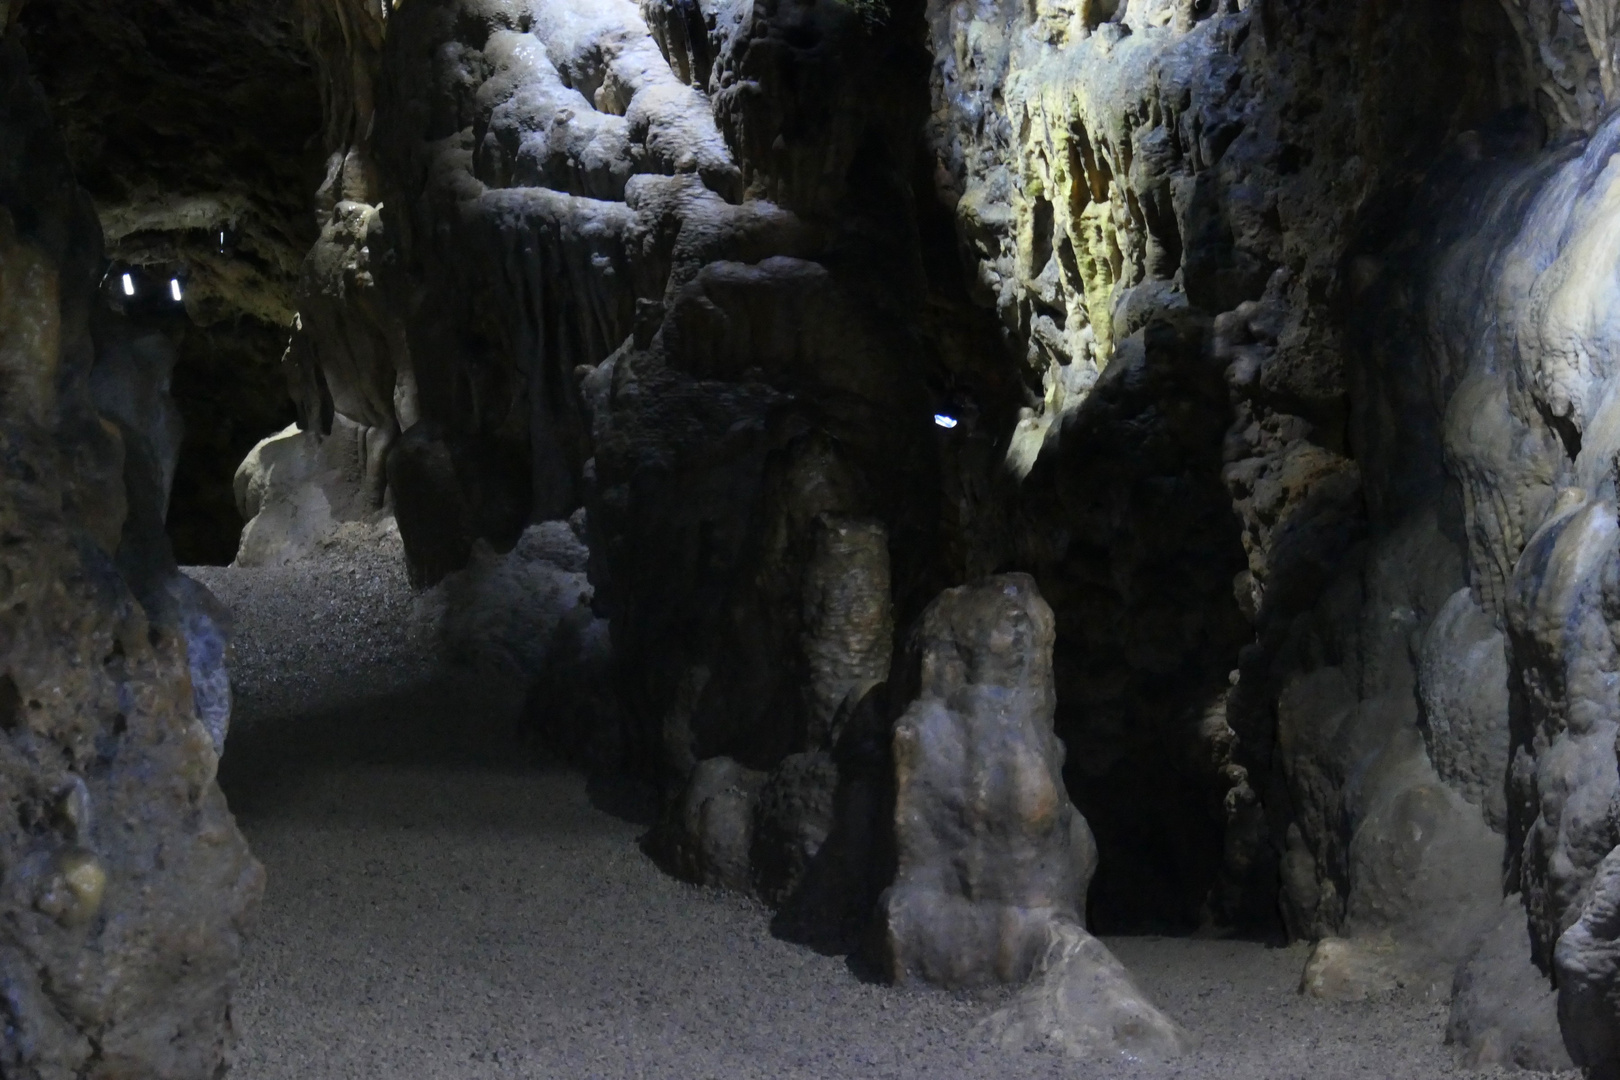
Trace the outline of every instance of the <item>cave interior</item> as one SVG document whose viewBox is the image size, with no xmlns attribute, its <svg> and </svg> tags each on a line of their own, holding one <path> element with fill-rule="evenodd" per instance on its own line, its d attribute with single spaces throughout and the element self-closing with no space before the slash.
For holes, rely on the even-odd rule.
<svg viewBox="0 0 1620 1080">
<path fill-rule="evenodd" d="M 1487 1070 L 1620 1080 L 1620 117 L 1620 0 L 0 0 L 0 793 L 0 1076 L 21 1080 L 369 1076 L 1432 1076 Z"/>
</svg>

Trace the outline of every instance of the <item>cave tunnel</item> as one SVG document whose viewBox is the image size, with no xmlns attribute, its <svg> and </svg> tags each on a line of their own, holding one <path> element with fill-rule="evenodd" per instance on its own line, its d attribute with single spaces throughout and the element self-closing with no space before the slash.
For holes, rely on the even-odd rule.
<svg viewBox="0 0 1620 1080">
<path fill-rule="evenodd" d="M 1620 7 L 1523 1 L 1057 0 L 969 5 L 893 0 L 11 0 L 0 21 L 0 791 L 0 1077 L 1016 1077 L 1620 1075 L 1620 649 L 1611 584 L 1620 577 L 1615 210 Z"/>
<path fill-rule="evenodd" d="M 104 299 L 137 326 L 158 330 L 171 341 L 175 356 L 170 391 L 183 419 L 184 440 L 173 472 L 169 535 L 182 565 L 226 565 L 235 558 L 242 522 L 232 494 L 233 471 L 257 442 L 291 425 L 296 417 L 282 368 L 301 262 L 318 234 L 310 203 L 321 176 L 321 98 L 315 69 L 290 6 L 106 4 L 68 2 L 35 5 L 19 17 L 34 75 L 49 98 L 76 180 L 96 206 L 105 239 Z M 170 290 L 175 279 L 185 286 L 178 301 Z M 133 293 L 123 290 L 123 275 L 130 274 Z"/>
</svg>

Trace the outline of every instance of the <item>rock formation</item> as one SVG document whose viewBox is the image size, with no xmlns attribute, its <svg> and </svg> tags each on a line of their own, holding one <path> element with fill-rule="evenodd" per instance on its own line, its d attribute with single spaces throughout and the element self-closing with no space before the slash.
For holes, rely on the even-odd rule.
<svg viewBox="0 0 1620 1080">
<path fill-rule="evenodd" d="M 1513 893 L 1503 899 L 1500 922 L 1480 940 L 1473 953 L 1458 969 L 1452 991 L 1451 1015 L 1446 1037 L 1449 1043 L 1464 1048 L 1463 1063 L 1470 1066 L 1515 1065 L 1530 1069 L 1567 1068 L 1570 1060 L 1557 1021 L 1557 994 L 1530 964 L 1528 934 L 1521 897 Z"/>
<path fill-rule="evenodd" d="M 1620 1007 L 1620 852 L 1611 852 L 1600 866 L 1578 920 L 1559 938 L 1554 959 L 1559 977 L 1558 1010 L 1566 1045 L 1576 1063 L 1588 1068 L 1590 1075 L 1600 1080 L 1620 1075 L 1616 1062 L 1620 1060 L 1620 1031 L 1613 1022 Z"/>
<path fill-rule="evenodd" d="M 1089 1062 L 1107 1061 L 1128 1064 L 1169 1061 L 1194 1048 L 1191 1038 L 1147 999 L 1124 968 L 1102 943 L 1074 923 L 1060 920 L 1046 925 L 1044 948 L 1036 963 L 1031 983 L 1007 1006 L 995 1012 L 979 1026 L 997 1045 L 1012 1051 L 1051 1050 Z"/>
<path fill-rule="evenodd" d="M 881 902 L 890 974 L 898 982 L 920 979 L 952 986 L 1024 981 L 1045 950 L 1047 928 L 1055 922 L 1083 922 L 1085 893 L 1095 868 L 1096 850 L 1087 824 L 1069 801 L 1060 776 L 1065 751 L 1050 729 L 1055 706 L 1051 662 L 1055 618 L 1029 577 L 1012 574 L 947 591 L 924 612 L 907 653 L 917 695 L 895 725 L 897 874 Z"/>
<path fill-rule="evenodd" d="M 163 384 L 173 355 L 97 310 L 101 235 L 93 210 L 75 182 L 40 88 L 32 81 L 9 5 L 0 50 L 0 432 L 0 532 L 0 792 L 7 808 L 0 834 L 0 983 L 5 986 L 0 1068 L 8 1077 L 214 1076 L 229 1062 L 231 995 L 243 927 L 263 881 L 214 781 L 229 697 L 220 673 L 222 641 L 203 592 L 177 581 L 162 526 L 176 444 Z"/>
</svg>

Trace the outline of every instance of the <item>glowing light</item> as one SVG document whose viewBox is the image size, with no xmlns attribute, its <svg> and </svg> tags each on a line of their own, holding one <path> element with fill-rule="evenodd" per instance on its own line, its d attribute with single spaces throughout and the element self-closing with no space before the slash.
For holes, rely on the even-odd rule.
<svg viewBox="0 0 1620 1080">
<path fill-rule="evenodd" d="M 946 429 L 952 429 L 956 427 L 959 421 L 954 417 L 944 414 L 935 414 L 933 419 L 935 424 L 940 427 Z"/>
<path fill-rule="evenodd" d="M 221 253 L 225 252 L 227 240 L 226 233 L 223 229 L 219 235 L 219 249 Z"/>
<path fill-rule="evenodd" d="M 182 302 L 182 291 L 180 282 L 176 278 L 171 280 L 171 285 L 170 292 L 172 297 L 175 302 Z"/>
<path fill-rule="evenodd" d="M 122 275 L 122 283 L 124 294 L 131 297 L 135 295 L 135 287 L 132 276 L 129 272 Z"/>
</svg>

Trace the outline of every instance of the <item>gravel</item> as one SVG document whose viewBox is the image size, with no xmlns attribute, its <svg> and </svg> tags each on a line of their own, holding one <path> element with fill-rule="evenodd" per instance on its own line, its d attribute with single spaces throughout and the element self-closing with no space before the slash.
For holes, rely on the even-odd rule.
<svg viewBox="0 0 1620 1080">
<path fill-rule="evenodd" d="M 998 1051 L 972 1033 L 1000 998 L 863 983 L 845 962 L 771 937 L 769 912 L 748 900 L 679 883 L 661 874 L 639 851 L 647 801 L 635 791 L 524 763 L 510 697 L 436 661 L 432 623 L 406 585 L 394 552 L 341 556 L 318 568 L 194 570 L 236 613 L 238 708 L 220 779 L 268 876 L 267 894 L 248 943 L 234 1010 L 239 1036 L 235 1080 L 562 1078 L 1126 1078 L 1303 1078 L 1496 1076 L 1458 1071 L 1444 1045 L 1445 1002 L 1395 999 L 1352 1005 L 1317 1003 L 1295 993 L 1305 951 L 1238 941 L 1136 937 L 1108 941 L 1153 998 L 1201 1041 L 1197 1054 L 1168 1067 Z"/>
<path fill-rule="evenodd" d="M 237 698 L 231 730 L 240 733 L 259 724 L 337 708 L 404 691 L 432 677 L 435 671 L 435 630 L 428 605 L 410 589 L 404 567 L 403 549 L 396 528 L 387 528 L 373 544 L 332 545 L 319 563 L 287 567 L 189 567 L 184 572 L 208 587 L 231 610 L 233 622 L 231 672 Z"/>
</svg>

